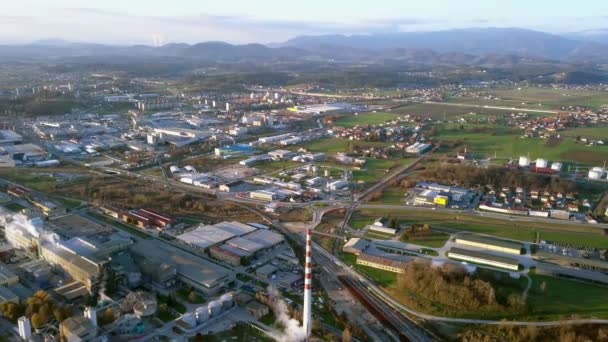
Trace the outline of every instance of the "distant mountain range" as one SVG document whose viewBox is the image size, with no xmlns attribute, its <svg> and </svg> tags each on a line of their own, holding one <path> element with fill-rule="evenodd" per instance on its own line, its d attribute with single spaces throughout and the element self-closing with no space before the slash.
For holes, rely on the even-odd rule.
<svg viewBox="0 0 608 342">
<path fill-rule="evenodd" d="M 186 44 L 169 44 L 159 47 L 141 45 L 123 46 L 83 43 L 72 43 L 60 40 L 44 40 L 24 45 L 0 45 L 0 58 L 4 59 L 120 56 L 131 57 L 167 57 L 217 63 L 257 62 L 266 63 L 281 61 L 338 61 L 371 63 L 392 61 L 431 64 L 495 65 L 546 62 L 587 63 L 608 63 L 608 30 L 593 32 L 585 32 L 560 36 L 542 32 L 513 28 L 484 28 L 480 29 L 465 29 L 431 32 L 412 32 L 363 35 L 340 35 L 300 36 L 282 43 L 265 45 L 257 44 L 233 45 L 221 42 L 206 42 L 192 45 Z"/>
</svg>

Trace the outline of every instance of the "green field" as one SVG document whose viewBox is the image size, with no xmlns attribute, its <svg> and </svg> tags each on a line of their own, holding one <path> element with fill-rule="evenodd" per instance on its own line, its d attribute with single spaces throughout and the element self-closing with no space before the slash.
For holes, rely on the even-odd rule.
<svg viewBox="0 0 608 342">
<path fill-rule="evenodd" d="M 563 316 L 577 315 L 587 317 L 591 316 L 604 318 L 608 318 L 608 287 L 601 286 L 560 278 L 534 274 L 530 276 L 533 281 L 528 297 L 528 303 L 531 310 L 530 314 L 541 319 L 556 319 Z M 540 284 L 543 282 L 547 283 L 545 291 L 540 291 Z"/>
<path fill-rule="evenodd" d="M 374 159 L 368 158 L 365 163 L 361 168 L 361 170 L 353 170 L 353 182 L 374 183 L 381 179 L 389 171 L 396 167 L 410 164 L 414 160 L 411 158 L 379 159 Z"/>
<path fill-rule="evenodd" d="M 452 233 L 467 231 L 522 241 L 535 242 L 537 233 L 541 234 L 539 238 L 555 241 L 598 248 L 608 248 L 608 236 L 601 235 L 601 230 L 590 225 L 562 224 L 553 224 L 549 222 L 521 222 L 491 218 L 463 213 L 447 213 L 436 211 L 390 210 L 378 210 L 365 209 L 355 212 L 352 216 L 361 219 L 366 217 L 373 218 L 389 215 L 401 219 L 402 224 L 420 223 L 421 224 L 428 223 L 436 230 Z"/>
<path fill-rule="evenodd" d="M 40 191 L 47 192 L 52 190 L 56 188 L 57 183 L 56 179 L 47 175 L 35 174 L 19 172 L 11 172 L 7 173 L 0 174 L 0 177 L 5 178 L 11 181 L 22 185 L 29 188 Z"/>
<path fill-rule="evenodd" d="M 373 231 L 367 231 L 364 235 L 364 237 L 369 239 L 384 240 L 388 240 L 393 238 L 394 237 L 396 236 L 389 234 Z"/>
<path fill-rule="evenodd" d="M 398 187 L 392 187 L 383 191 L 381 197 L 372 201 L 373 203 L 394 204 L 403 204 L 403 202 L 405 191 Z"/>
<path fill-rule="evenodd" d="M 417 245 L 434 248 L 438 248 L 443 247 L 448 240 L 450 236 L 449 234 L 440 232 L 433 232 L 429 235 L 423 236 L 410 237 L 408 240 L 404 235 L 401 237 L 401 241 Z"/>
<path fill-rule="evenodd" d="M 353 115 L 341 118 L 336 121 L 335 125 L 347 128 L 351 128 L 358 125 L 362 126 L 369 125 L 377 125 L 385 123 L 386 121 L 393 120 L 401 115 L 393 113 L 385 112 L 378 112 L 374 113 L 372 112 L 370 113 L 365 113 L 357 115 Z"/>
<path fill-rule="evenodd" d="M 405 114 L 416 115 L 424 117 L 430 117 L 434 119 L 446 119 L 448 120 L 465 116 L 471 116 L 482 117 L 499 113 L 508 114 L 514 110 L 502 110 L 482 108 L 478 108 L 473 106 L 469 107 L 447 105 L 439 103 L 413 103 L 398 107 L 393 109 L 393 113 L 402 115 Z"/>
<path fill-rule="evenodd" d="M 597 126 L 595 127 L 579 127 L 572 129 L 570 129 L 560 132 L 560 134 L 574 138 L 578 136 L 582 138 L 595 139 L 599 139 L 608 140 L 608 126 Z M 606 140 L 605 143 L 608 143 Z"/>
<path fill-rule="evenodd" d="M 469 152 L 476 154 L 482 154 L 489 157 L 506 158 L 506 159 L 529 155 L 531 159 L 544 158 L 553 161 L 570 161 L 586 165 L 595 166 L 600 165 L 603 160 L 608 160 L 608 146 L 601 146 L 589 147 L 582 143 L 578 143 L 573 139 L 564 139 L 556 144 L 549 144 L 547 139 L 531 138 L 522 138 L 521 135 L 500 127 L 479 131 L 472 129 L 457 130 L 459 129 L 439 130 L 438 140 L 447 141 L 458 141 L 462 143 L 460 149 L 466 146 Z"/>
<path fill-rule="evenodd" d="M 584 90 L 571 90 L 530 87 L 531 88 L 511 89 L 488 90 L 487 92 L 498 96 L 500 100 L 487 100 L 470 97 L 454 97 L 449 99 L 450 102 L 499 106 L 546 109 L 558 109 L 562 106 L 573 105 L 579 105 L 597 108 L 604 104 L 608 104 L 608 94 L 603 92 Z"/>
</svg>

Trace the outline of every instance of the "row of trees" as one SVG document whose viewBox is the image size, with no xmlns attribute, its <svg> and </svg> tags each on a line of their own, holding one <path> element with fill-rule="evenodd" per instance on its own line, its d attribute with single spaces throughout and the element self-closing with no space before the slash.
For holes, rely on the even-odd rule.
<svg viewBox="0 0 608 342">
<path fill-rule="evenodd" d="M 516 326 L 505 325 L 480 327 L 476 326 L 467 329 L 458 335 L 458 340 L 464 342 L 489 342 L 510 341 L 515 342 L 542 341 L 550 342 L 554 341 L 571 342 L 602 341 L 608 341 L 608 327 L 599 325 L 569 325 L 565 323 L 556 327 Z"/>
<path fill-rule="evenodd" d="M 440 267 L 432 267 L 429 261 L 414 261 L 407 264 L 404 274 L 399 274 L 397 278 L 398 288 L 405 289 L 416 293 L 420 296 L 444 306 L 467 310 L 494 312 L 512 310 L 520 311 L 525 309 L 525 303 L 519 295 L 514 294 L 510 295 L 505 303 L 500 303 L 492 284 L 479 278 L 469 275 L 463 267 L 453 264 L 446 264 Z"/>
<path fill-rule="evenodd" d="M 24 316 L 30 317 L 33 328 L 37 329 L 52 321 L 53 319 L 60 322 L 72 316 L 72 306 L 63 306 L 57 303 L 54 303 L 51 297 L 46 292 L 39 290 L 31 297 L 26 300 L 23 304 L 11 302 L 4 303 L 0 306 L 0 310 L 4 317 L 14 322 L 16 322 L 19 317 Z"/>
</svg>

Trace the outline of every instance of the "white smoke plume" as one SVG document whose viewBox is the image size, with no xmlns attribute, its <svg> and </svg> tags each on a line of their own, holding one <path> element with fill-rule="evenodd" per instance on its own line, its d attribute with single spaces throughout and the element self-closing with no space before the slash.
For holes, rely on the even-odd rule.
<svg viewBox="0 0 608 342">
<path fill-rule="evenodd" d="M 16 233 L 21 235 L 28 234 L 37 239 L 41 243 L 47 241 L 54 243 L 58 243 L 60 240 L 59 236 L 53 232 L 44 228 L 44 222 L 39 217 L 29 218 L 25 215 L 21 213 L 14 213 L 7 210 L 0 210 L 0 226 L 4 226 L 6 234 Z"/>
<path fill-rule="evenodd" d="M 284 328 L 281 335 L 278 337 L 277 341 L 282 342 L 293 342 L 304 341 L 306 338 L 306 333 L 304 327 L 300 325 L 298 320 L 290 317 L 287 305 L 280 293 L 275 287 L 269 285 L 268 290 L 269 294 L 272 299 L 271 302 L 273 303 L 272 308 L 274 314 L 277 320 Z"/>
</svg>

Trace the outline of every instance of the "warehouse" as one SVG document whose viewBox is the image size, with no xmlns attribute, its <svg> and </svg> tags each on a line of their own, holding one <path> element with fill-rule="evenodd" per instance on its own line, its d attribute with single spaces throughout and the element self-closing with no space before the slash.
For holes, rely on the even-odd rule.
<svg viewBox="0 0 608 342">
<path fill-rule="evenodd" d="M 525 252 L 523 244 L 517 242 L 499 239 L 470 234 L 462 234 L 457 236 L 454 241 L 456 244 L 460 244 L 489 250 L 499 252 L 513 254 L 522 254 L 522 249 L 524 253 Z"/>
<path fill-rule="evenodd" d="M 470 262 L 476 264 L 491 266 L 515 271 L 519 270 L 519 263 L 517 259 L 492 255 L 492 254 L 468 250 L 455 247 L 452 247 L 447 254 L 448 257 L 454 259 L 462 261 Z"/>
<path fill-rule="evenodd" d="M 240 237 L 236 237 L 234 238 L 229 240 L 225 243 L 231 246 L 245 251 L 254 254 L 254 255 L 259 251 L 265 248 L 265 246 L 254 241 L 244 238 Z"/>
<path fill-rule="evenodd" d="M 229 222 L 223 222 L 217 223 L 212 226 L 222 229 L 231 233 L 237 236 L 241 236 L 253 232 L 257 230 L 255 227 L 235 221 Z"/>
<path fill-rule="evenodd" d="M 44 150 L 38 146 L 30 143 L 14 145 L 9 145 L 0 147 L 0 150 L 11 156 L 14 160 L 27 161 L 39 161 L 44 159 L 47 157 L 48 153 Z"/>
<path fill-rule="evenodd" d="M 269 230 L 257 230 L 253 232 L 242 237 L 248 240 L 258 243 L 264 246 L 266 249 L 274 247 L 283 243 L 284 239 L 283 235 L 273 232 Z"/>
<path fill-rule="evenodd" d="M 141 258 L 158 265 L 165 264 L 173 266 L 177 269 L 177 279 L 186 284 L 193 287 L 207 295 L 217 295 L 220 291 L 222 287 L 226 286 L 234 280 L 234 274 L 229 270 L 190 253 L 181 250 L 166 243 L 156 240 L 140 240 L 132 246 L 131 251 L 134 256 Z"/>
<path fill-rule="evenodd" d="M 284 160 L 290 158 L 295 155 L 295 153 L 291 151 L 287 150 L 275 150 L 268 153 L 268 154 L 272 159 L 277 160 Z"/>
<path fill-rule="evenodd" d="M 435 205 L 435 199 L 439 194 L 439 192 L 434 190 L 429 189 L 425 189 L 416 195 L 414 199 L 415 205 Z"/>
<path fill-rule="evenodd" d="M 403 273 L 408 262 L 403 262 L 371 255 L 363 253 L 357 257 L 357 264 L 360 265 L 376 268 L 395 273 Z"/>
<path fill-rule="evenodd" d="M 228 158 L 233 158 L 241 156 L 253 154 L 253 149 L 250 145 L 244 144 L 237 144 L 221 147 L 215 148 L 215 155 L 219 157 Z"/>
<path fill-rule="evenodd" d="M 277 267 L 271 264 L 266 264 L 256 270 L 256 275 L 260 276 L 260 277 L 268 279 L 269 278 L 278 271 Z"/>
<path fill-rule="evenodd" d="M 235 192 L 237 188 L 241 186 L 244 182 L 240 180 L 236 181 L 235 181 L 223 184 L 219 186 L 219 190 L 223 192 Z"/>
<path fill-rule="evenodd" d="M 246 251 L 232 246 L 227 244 L 222 244 L 224 245 L 211 247 L 209 250 L 210 256 L 220 261 L 225 262 L 233 266 L 238 266 L 242 264 L 244 260 L 249 259 L 252 255 L 252 253 Z"/>
<path fill-rule="evenodd" d="M 264 190 L 259 190 L 257 191 L 251 191 L 250 194 L 250 198 L 253 199 L 267 201 L 274 201 L 277 197 L 276 193 L 270 191 Z"/>
<path fill-rule="evenodd" d="M 0 130 L 0 145 L 11 145 L 20 144 L 23 140 L 21 135 L 18 134 L 11 130 L 6 130 L 2 129 L 4 130 Z"/>
<path fill-rule="evenodd" d="M 432 148 L 432 145 L 418 142 L 414 143 L 414 144 L 407 147 L 406 150 L 407 153 L 418 154 L 422 154 L 428 151 Z"/>
<path fill-rule="evenodd" d="M 190 246 L 199 249 L 204 250 L 210 247 L 218 245 L 236 236 L 235 234 L 220 228 L 210 225 L 201 226 L 201 225 L 193 230 L 177 236 L 176 238 Z"/>
<path fill-rule="evenodd" d="M 370 241 L 360 238 L 351 238 L 343 247 L 343 251 L 347 253 L 351 253 L 357 255 L 361 254 L 369 246 L 370 242 Z"/>
</svg>

